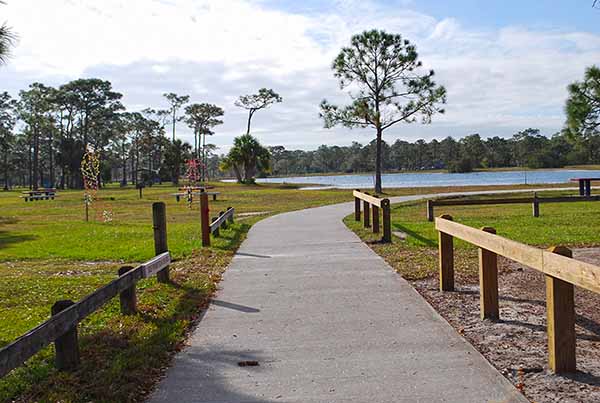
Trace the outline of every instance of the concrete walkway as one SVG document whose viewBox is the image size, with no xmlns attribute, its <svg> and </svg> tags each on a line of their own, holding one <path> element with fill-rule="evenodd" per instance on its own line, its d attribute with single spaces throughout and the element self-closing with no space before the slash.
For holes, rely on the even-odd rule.
<svg viewBox="0 0 600 403">
<path fill-rule="evenodd" d="M 219 292 L 190 340 L 190 346 L 176 356 L 174 364 L 151 398 L 151 402 L 197 402 L 230 403 L 238 402 L 359 403 L 411 403 L 420 402 L 495 403 L 528 402 L 522 395 L 421 298 L 419 294 L 343 224 L 341 219 L 351 212 L 354 204 L 346 203 L 278 215 L 261 221 L 254 226 L 226 272 Z M 259 366 L 238 366 L 241 361 L 258 361 Z M 423 196 L 395 198 L 394 202 L 423 198 Z"/>
</svg>

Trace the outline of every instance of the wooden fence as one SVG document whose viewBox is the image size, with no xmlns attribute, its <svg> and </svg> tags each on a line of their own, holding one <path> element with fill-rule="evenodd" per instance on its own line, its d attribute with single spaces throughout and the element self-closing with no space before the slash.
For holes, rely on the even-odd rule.
<svg viewBox="0 0 600 403">
<path fill-rule="evenodd" d="M 387 243 L 392 242 L 391 235 L 391 226 L 390 203 L 389 199 L 385 198 L 383 199 L 373 195 L 361 191 L 357 189 L 353 193 L 355 200 L 355 221 L 361 221 L 361 201 L 362 201 L 364 213 L 364 227 L 367 228 L 372 227 L 373 233 L 380 233 L 380 210 L 382 210 L 383 226 L 383 234 L 382 241 Z M 372 210 L 372 216 L 373 222 L 371 226 L 371 215 L 370 210 Z"/>
<path fill-rule="evenodd" d="M 468 226 L 453 222 L 451 216 L 445 215 L 435 219 L 435 226 L 439 234 L 439 258 L 440 290 L 445 291 L 454 291 L 454 271 L 453 240 L 454 236 L 479 247 L 480 310 L 482 318 L 499 319 L 497 257 L 500 255 L 544 273 L 546 282 L 547 328 L 548 336 L 549 364 L 554 373 L 576 372 L 576 350 L 574 295 L 574 285 L 600 294 L 600 267 L 573 259 L 571 249 L 558 246 L 545 250 L 537 248 L 498 236 L 493 228 L 485 227 L 480 230 Z"/>
<path fill-rule="evenodd" d="M 600 196 L 571 196 L 549 197 L 539 198 L 535 192 L 533 197 L 511 198 L 477 199 L 441 199 L 427 200 L 427 217 L 428 221 L 434 221 L 434 207 L 439 206 L 460 206 L 483 205 L 521 204 L 532 204 L 532 217 L 539 217 L 540 213 L 540 204 L 545 203 L 558 203 L 573 202 L 596 201 L 600 201 Z"/>
<path fill-rule="evenodd" d="M 58 370 L 69 370 L 77 367 L 80 361 L 78 342 L 77 325 L 84 319 L 96 311 L 116 296 L 120 295 L 120 305 L 122 314 L 127 315 L 136 313 L 136 283 L 141 279 L 150 277 L 156 274 L 159 282 L 169 282 L 169 266 L 171 259 L 167 245 L 165 204 L 161 202 L 153 203 L 153 220 L 155 251 L 157 256 L 143 264 L 136 267 L 127 266 L 121 267 L 118 271 L 118 278 L 77 302 L 66 300 L 57 301 L 51 308 L 51 318 L 39 325 L 0 350 L 0 378 L 21 365 L 28 359 L 45 347 L 54 342 L 56 351 L 55 364 Z"/>
<path fill-rule="evenodd" d="M 228 207 L 226 211 L 220 211 L 218 216 L 213 217 L 209 222 L 209 212 L 210 214 L 208 196 L 207 192 L 202 192 L 200 196 L 201 228 L 202 236 L 202 246 L 210 246 L 210 235 L 219 236 L 220 234 L 220 228 L 226 229 L 229 223 L 233 223 L 235 210 L 233 207 Z"/>
</svg>

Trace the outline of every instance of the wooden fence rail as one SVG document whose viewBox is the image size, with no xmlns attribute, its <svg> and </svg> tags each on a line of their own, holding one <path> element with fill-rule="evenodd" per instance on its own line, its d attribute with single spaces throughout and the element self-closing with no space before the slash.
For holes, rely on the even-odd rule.
<svg viewBox="0 0 600 403">
<path fill-rule="evenodd" d="M 380 209 L 381 211 L 383 226 L 383 234 L 382 241 L 387 243 L 392 242 L 391 235 L 391 224 L 390 201 L 386 198 L 381 198 L 356 189 L 353 193 L 355 200 L 355 221 L 361 221 L 361 201 L 362 201 L 364 213 L 364 227 L 367 228 L 372 227 L 373 233 L 380 233 Z M 373 224 L 371 227 L 371 209 L 372 211 L 372 218 Z"/>
<path fill-rule="evenodd" d="M 507 198 L 481 199 L 435 199 L 427 200 L 427 217 L 428 221 L 434 221 L 434 208 L 438 206 L 461 206 L 484 205 L 520 204 L 532 204 L 532 213 L 533 217 L 539 217 L 540 212 L 539 205 L 545 203 L 562 203 L 575 202 L 596 201 L 600 201 L 600 196 L 570 196 L 546 197 L 540 198 L 535 193 L 533 197 Z"/>
<path fill-rule="evenodd" d="M 218 216 L 209 219 L 210 210 L 209 205 L 208 196 L 206 192 L 202 192 L 200 196 L 201 231 L 202 235 L 202 246 L 210 246 L 211 242 L 210 235 L 219 236 L 220 234 L 220 228 L 226 229 L 228 225 L 234 222 L 234 217 L 235 209 L 232 207 L 228 207 L 226 211 L 220 211 Z"/>
<path fill-rule="evenodd" d="M 77 337 L 77 324 L 96 311 L 116 296 L 120 295 L 121 310 L 122 314 L 131 314 L 136 312 L 136 302 L 135 285 L 141 279 L 150 277 L 156 274 L 158 278 L 168 281 L 168 267 L 171 261 L 166 242 L 166 219 L 164 202 L 153 203 L 155 248 L 159 254 L 145 263 L 134 268 L 127 266 L 120 268 L 118 273 L 119 277 L 76 303 L 69 300 L 57 301 L 51 308 L 51 318 L 31 330 L 0 350 L 0 378 L 22 364 L 28 359 L 45 347 L 54 342 L 56 351 L 55 364 L 59 370 L 66 370 L 75 368 L 79 363 L 79 351 Z"/>
<path fill-rule="evenodd" d="M 458 238 L 479 247 L 480 308 L 482 318 L 499 319 L 497 267 L 497 255 L 503 256 L 544 273 L 546 282 L 547 325 L 550 368 L 557 373 L 576 371 L 575 340 L 574 285 L 600 294 L 600 267 L 573 259 L 571 251 L 567 248 L 558 246 L 545 250 L 537 248 L 498 236 L 493 228 L 486 227 L 480 230 L 461 224 L 453 222 L 451 216 L 445 215 L 435 219 L 435 226 L 440 238 L 439 251 L 440 289 L 444 291 L 452 291 L 454 287 L 453 238 Z"/>
</svg>

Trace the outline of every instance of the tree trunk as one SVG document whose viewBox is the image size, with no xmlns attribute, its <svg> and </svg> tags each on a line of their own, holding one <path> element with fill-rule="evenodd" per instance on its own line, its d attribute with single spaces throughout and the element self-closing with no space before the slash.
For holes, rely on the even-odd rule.
<svg viewBox="0 0 600 403">
<path fill-rule="evenodd" d="M 382 182 L 381 178 L 382 166 L 382 130 L 378 126 L 377 131 L 376 148 L 375 181 L 375 193 L 382 193 Z"/>
<path fill-rule="evenodd" d="M 8 156 L 8 150 L 6 150 L 4 154 L 4 166 L 5 170 L 4 175 L 4 180 L 5 178 L 4 189 L 6 191 L 8 191 L 10 187 L 9 184 L 9 175 Z"/>
<path fill-rule="evenodd" d="M 55 184 L 54 160 L 53 145 L 53 137 L 52 133 L 50 133 L 49 140 L 49 182 L 50 188 L 54 188 Z"/>
<path fill-rule="evenodd" d="M 247 124 L 247 135 L 250 134 L 251 120 L 253 116 L 254 112 L 255 111 L 251 110 L 249 112 Z"/>
</svg>

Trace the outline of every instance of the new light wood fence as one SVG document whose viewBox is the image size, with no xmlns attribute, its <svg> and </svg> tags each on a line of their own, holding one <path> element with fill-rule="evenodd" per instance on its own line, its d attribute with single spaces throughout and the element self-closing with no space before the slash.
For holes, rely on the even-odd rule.
<svg viewBox="0 0 600 403">
<path fill-rule="evenodd" d="M 600 196 L 571 196 L 547 197 L 539 198 L 535 192 L 533 197 L 509 198 L 477 199 L 437 199 L 427 200 L 427 219 L 434 222 L 434 208 L 438 206 L 462 206 L 485 205 L 522 204 L 531 204 L 533 217 L 540 217 L 540 204 L 547 203 L 566 203 L 573 202 L 600 201 Z"/>
<path fill-rule="evenodd" d="M 445 291 L 454 291 L 454 271 L 453 238 L 458 238 L 479 247 L 480 310 L 482 318 L 499 319 L 497 257 L 500 255 L 544 273 L 546 285 L 547 323 L 549 360 L 550 367 L 555 373 L 576 372 L 576 350 L 574 295 L 574 285 L 600 294 L 600 267 L 573 259 L 571 249 L 558 246 L 545 250 L 537 248 L 498 236 L 493 228 L 485 227 L 480 230 L 461 224 L 453 222 L 451 216 L 445 215 L 435 219 L 435 226 L 439 234 L 439 260 L 440 290 Z"/>
<path fill-rule="evenodd" d="M 355 200 L 355 220 L 361 222 L 361 201 L 363 205 L 364 215 L 364 227 L 367 228 L 371 227 L 374 233 L 380 233 L 380 209 L 381 211 L 383 226 L 383 234 L 382 241 L 387 243 L 392 242 L 391 235 L 391 224 L 390 203 L 389 199 L 377 197 L 366 192 L 362 192 L 357 189 L 353 193 Z M 373 222 L 371 226 L 371 209 Z"/>
<path fill-rule="evenodd" d="M 77 326 L 84 319 L 99 309 L 114 297 L 119 295 L 122 314 L 127 315 L 136 313 L 136 283 L 142 279 L 150 277 L 156 274 L 159 282 L 169 282 L 169 265 L 172 261 L 168 251 L 166 229 L 166 214 L 164 202 L 153 203 L 153 220 L 155 251 L 157 256 L 141 265 L 134 268 L 130 266 L 121 267 L 118 271 L 118 278 L 87 296 L 78 302 L 67 300 L 57 301 L 51 308 L 51 318 L 39 325 L 0 350 L 0 378 L 22 364 L 28 359 L 45 347 L 54 342 L 56 354 L 55 359 L 55 366 L 60 370 L 68 370 L 76 368 L 80 362 Z"/>
</svg>

